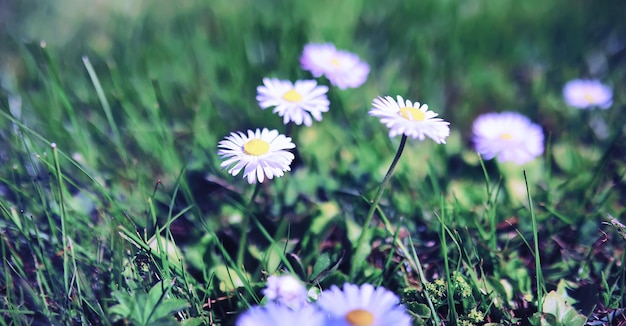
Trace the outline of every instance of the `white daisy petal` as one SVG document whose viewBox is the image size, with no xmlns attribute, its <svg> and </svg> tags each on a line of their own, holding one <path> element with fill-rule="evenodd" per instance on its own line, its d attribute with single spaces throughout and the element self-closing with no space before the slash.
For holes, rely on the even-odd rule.
<svg viewBox="0 0 626 326">
<path fill-rule="evenodd" d="M 417 102 L 413 102 L 398 95 L 396 100 L 389 96 L 375 98 L 372 103 L 373 108 L 368 112 L 372 116 L 380 118 L 380 121 L 390 129 L 389 136 L 392 137 L 402 134 L 415 139 L 424 140 L 426 136 L 438 143 L 444 143 L 450 133 L 449 122 L 439 118 L 435 118 L 437 114 L 428 110 L 428 105 Z"/>
<path fill-rule="evenodd" d="M 304 124 L 309 127 L 312 123 L 310 114 L 321 115 L 321 112 L 328 112 L 330 103 L 326 95 L 328 90 L 327 86 L 317 86 L 317 82 L 313 80 L 298 80 L 294 85 L 289 81 L 285 81 L 274 78 L 263 78 L 264 86 L 257 87 L 257 99 L 259 106 L 263 109 L 274 107 L 273 113 L 277 114 L 283 118 L 283 124 L 293 122 L 298 125 Z"/>
<path fill-rule="evenodd" d="M 400 300 L 396 295 L 382 287 L 376 288 L 370 284 L 365 284 L 361 286 L 346 283 L 343 287 L 343 291 L 336 286 L 332 286 L 330 289 L 322 292 L 320 298 L 317 302 L 318 306 L 331 317 L 331 325 L 341 325 L 346 326 L 359 325 L 382 326 L 388 325 L 401 326 L 407 326 L 411 325 L 411 319 L 404 307 L 400 304 Z"/>
<path fill-rule="evenodd" d="M 259 183 L 262 183 L 264 180 L 265 172 L 263 167 L 259 164 L 256 169 L 257 178 Z M 250 179 L 249 182 L 250 183 L 252 184 L 254 182 L 250 182 Z"/>
<path fill-rule="evenodd" d="M 245 133 L 240 132 L 231 134 L 218 143 L 218 149 L 217 153 L 223 161 L 221 162 L 220 167 L 227 170 L 230 175 L 237 176 L 243 169 L 243 176 L 250 184 L 257 183 L 261 183 L 267 179 L 271 179 L 275 176 L 280 176 L 284 175 L 284 171 L 290 171 L 290 165 L 296 156 L 286 150 L 296 148 L 290 138 L 281 134 L 276 130 L 269 130 L 266 128 L 263 129 L 249 130 Z"/>
<path fill-rule="evenodd" d="M 291 326 L 295 325 L 302 326 L 324 326 L 325 316 L 312 305 L 304 306 L 297 309 L 292 309 L 286 306 L 275 303 L 270 303 L 263 307 L 257 306 L 251 308 L 240 316 L 236 324 L 238 326 Z"/>
<path fill-rule="evenodd" d="M 521 165 L 526 163 L 541 155 L 544 149 L 544 136 L 540 126 L 532 123 L 528 118 L 518 113 L 512 112 L 503 112 L 501 113 L 488 113 L 480 116 L 473 122 L 473 140 L 476 151 L 481 154 L 484 159 L 491 159 L 495 157 L 499 162 L 514 161 L 516 164 Z"/>
<path fill-rule="evenodd" d="M 232 175 L 237 175 L 240 171 L 246 167 L 247 162 L 243 161 L 239 162 L 227 172 L 231 174 Z"/>
</svg>

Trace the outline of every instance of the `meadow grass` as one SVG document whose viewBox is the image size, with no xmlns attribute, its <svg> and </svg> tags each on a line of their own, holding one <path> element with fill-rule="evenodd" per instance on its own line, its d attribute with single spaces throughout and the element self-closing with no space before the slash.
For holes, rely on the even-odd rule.
<svg viewBox="0 0 626 326">
<path fill-rule="evenodd" d="M 233 325 L 241 312 L 266 301 L 262 291 L 269 276 L 288 272 L 320 291 L 345 282 L 383 286 L 398 295 L 416 325 L 530 324 L 535 325 L 619 324 L 626 320 L 626 228 L 624 218 L 626 140 L 623 115 L 626 72 L 624 5 L 618 1 L 427 1 L 181 1 L 93 1 L 89 4 L 68 0 L 45 5 L 29 0 L 9 2 L 0 48 L 0 234 L 0 317 L 0 325 L 92 324 L 97 325 Z M 321 77 L 317 82 L 329 86 L 330 111 L 311 127 L 286 125 L 269 110 L 260 110 L 255 96 L 264 76 L 290 80 L 314 78 L 298 64 L 304 44 L 326 41 L 360 56 L 372 68 L 367 82 L 359 88 L 340 90 Z M 221 170 L 216 143 L 231 132 L 265 127 L 289 134 L 296 145 L 296 159 L 285 176 L 254 186 Z M 470 141 L 472 121 L 482 112 L 519 111 L 541 125 L 546 135 L 545 154 L 524 166 L 481 159 Z M 373 97 L 397 94 L 426 104 L 451 124 L 447 144 L 388 137 L 388 129 L 368 114 Z M 613 105 L 607 110 L 580 110 L 566 106 L 561 93 L 565 81 L 594 76 L 613 86 Z M 605 123 L 606 136 L 596 130 L 598 121 Z"/>
</svg>

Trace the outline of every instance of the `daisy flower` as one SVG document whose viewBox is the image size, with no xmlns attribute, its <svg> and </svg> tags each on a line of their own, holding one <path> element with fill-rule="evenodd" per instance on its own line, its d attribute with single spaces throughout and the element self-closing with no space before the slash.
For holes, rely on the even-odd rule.
<svg viewBox="0 0 626 326">
<path fill-rule="evenodd" d="M 446 137 L 450 135 L 449 123 L 440 118 L 435 118 L 438 114 L 428 109 L 428 105 L 417 102 L 414 103 L 408 100 L 405 101 L 401 96 L 397 96 L 397 101 L 389 96 L 383 97 L 379 97 L 373 100 L 373 107 L 369 113 L 372 116 L 379 117 L 381 122 L 390 129 L 389 136 L 392 137 L 402 134 L 415 139 L 423 140 L 428 137 L 439 143 L 445 143 Z"/>
<path fill-rule="evenodd" d="M 317 303 L 321 309 L 331 316 L 331 323 L 328 325 L 347 326 L 381 326 L 386 325 L 403 326 L 407 326 L 411 325 L 411 319 L 403 306 L 399 304 L 399 298 L 393 293 L 382 287 L 375 288 L 372 284 L 365 284 L 361 286 L 346 283 L 343 287 L 343 291 L 336 286 L 332 286 L 330 290 L 323 291 L 320 298 Z"/>
<path fill-rule="evenodd" d="M 288 307 L 272 303 L 263 307 L 257 306 L 251 308 L 240 316 L 236 324 L 238 326 L 291 326 L 295 325 L 302 326 L 324 326 L 325 316 L 312 306 L 304 306 L 299 309 L 292 309 Z"/>
<path fill-rule="evenodd" d="M 294 158 L 294 155 L 286 150 L 295 148 L 295 144 L 292 143 L 291 138 L 281 134 L 276 130 L 271 130 L 265 129 L 248 130 L 246 134 L 242 132 L 233 132 L 218 143 L 218 153 L 224 161 L 219 165 L 223 168 L 229 168 L 228 172 L 235 177 L 243 169 L 243 177 L 247 179 L 248 183 L 252 184 L 256 182 L 261 183 L 266 179 L 271 179 L 275 176 L 279 177 L 284 175 L 284 171 L 290 171 L 290 165 Z"/>
<path fill-rule="evenodd" d="M 311 126 L 313 117 L 317 122 L 322 120 L 322 112 L 328 112 L 330 103 L 326 95 L 328 88 L 327 86 L 318 86 L 316 81 L 312 80 L 302 80 L 296 81 L 294 85 L 289 81 L 284 81 L 273 78 L 263 78 L 263 86 L 257 86 L 257 94 L 256 98 L 261 108 L 275 107 L 272 111 L 283 118 L 283 123 L 286 124 L 292 121 L 299 126 L 303 123 L 307 126 Z"/>
<path fill-rule="evenodd" d="M 518 113 L 512 112 L 505 112 L 501 113 L 489 113 L 479 116 L 473 123 L 473 140 L 476 150 L 486 159 L 491 159 L 496 157 L 499 162 L 512 161 L 519 165 L 526 163 L 532 160 L 543 153 L 544 147 L 543 143 L 544 139 L 543 131 L 539 125 L 533 123 L 526 117 Z"/>
<path fill-rule="evenodd" d="M 319 77 L 323 75 L 334 85 L 341 89 L 360 87 L 366 80 L 370 70 L 369 65 L 361 60 L 357 55 L 346 51 L 337 50 L 333 44 L 326 43 L 324 44 L 312 44 L 305 45 L 300 61 L 302 68 L 311 72 L 315 77 Z"/>
<path fill-rule="evenodd" d="M 566 83 L 563 90 L 563 95 L 567 104 L 574 107 L 585 109 L 596 107 L 603 109 L 609 108 L 612 104 L 613 92 L 611 88 L 596 80 L 575 79 Z"/>
<path fill-rule="evenodd" d="M 276 276 L 272 275 L 267 280 L 266 288 L 262 291 L 267 299 L 292 308 L 300 307 L 306 303 L 308 297 L 307 290 L 300 280 L 290 275 Z"/>
</svg>

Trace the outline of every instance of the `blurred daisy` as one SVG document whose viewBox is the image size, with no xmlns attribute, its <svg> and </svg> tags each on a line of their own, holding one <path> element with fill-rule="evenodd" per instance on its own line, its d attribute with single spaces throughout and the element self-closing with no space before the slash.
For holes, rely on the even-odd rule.
<svg viewBox="0 0 626 326">
<path fill-rule="evenodd" d="M 504 112 L 500 113 L 488 113 L 480 116 L 473 122 L 473 140 L 476 150 L 486 159 L 491 159 L 496 157 L 499 162 L 512 161 L 519 165 L 526 163 L 532 160 L 543 153 L 544 147 L 543 143 L 544 139 L 543 131 L 539 125 L 533 123 L 526 117 L 518 113 L 512 112 Z"/>
<path fill-rule="evenodd" d="M 366 80 L 370 70 L 369 65 L 361 60 L 357 55 L 346 51 L 337 50 L 333 44 L 326 43 L 324 44 L 309 44 L 305 46 L 300 61 L 302 68 L 311 72 L 315 77 L 319 77 L 323 75 L 334 85 L 341 89 L 360 87 Z"/>
<path fill-rule="evenodd" d="M 567 104 L 574 107 L 585 109 L 596 107 L 603 109 L 609 108 L 612 104 L 613 93 L 611 88 L 596 80 L 575 79 L 566 83 L 563 90 L 563 95 Z"/>
<path fill-rule="evenodd" d="M 273 303 L 263 307 L 257 306 L 251 308 L 240 316 L 236 324 L 238 326 L 291 326 L 295 325 L 302 326 L 324 326 L 325 316 L 313 306 L 304 306 L 295 310 L 288 307 Z"/>
<path fill-rule="evenodd" d="M 330 315 L 331 319 L 329 325 L 354 326 L 381 326 L 386 325 L 403 326 L 407 326 L 411 325 L 411 319 L 403 306 L 399 304 L 399 299 L 396 295 L 382 287 L 375 288 L 372 284 L 365 284 L 361 286 L 345 283 L 342 291 L 336 286 L 332 286 L 330 290 L 323 291 L 320 298 L 317 303 L 321 309 Z"/>
<path fill-rule="evenodd" d="M 290 165 L 294 158 L 294 155 L 286 150 L 296 148 L 290 138 L 278 133 L 278 130 L 269 130 L 265 128 L 262 130 L 256 128 L 256 131 L 248 130 L 246 134 L 242 132 L 233 132 L 218 143 L 218 153 L 224 161 L 219 165 L 223 168 L 229 168 L 228 173 L 235 176 L 243 169 L 243 177 L 247 179 L 248 183 L 252 184 L 257 182 L 261 183 L 266 179 L 283 176 L 285 171 L 290 171 Z"/>
<path fill-rule="evenodd" d="M 262 291 L 267 299 L 292 308 L 300 307 L 306 303 L 308 298 L 307 290 L 300 280 L 290 275 L 276 276 L 272 275 L 267 280 L 266 288 Z"/>
<path fill-rule="evenodd" d="M 322 112 L 328 112 L 330 103 L 326 95 L 328 88 L 327 86 L 318 86 L 316 81 L 312 80 L 300 80 L 293 84 L 289 81 L 284 81 L 273 78 L 263 78 L 264 85 L 257 87 L 257 100 L 262 109 L 274 106 L 273 112 L 284 118 L 282 123 L 286 124 L 292 121 L 299 126 L 303 123 L 307 126 L 311 126 L 312 122 L 312 117 L 317 121 L 322 121 Z"/>
<path fill-rule="evenodd" d="M 373 107 L 369 113 L 372 116 L 379 117 L 381 122 L 390 129 L 389 136 L 392 137 L 402 134 L 415 139 L 423 140 L 428 137 L 439 143 L 445 143 L 446 137 L 450 135 L 449 123 L 440 118 L 436 118 L 437 113 L 428 110 L 428 105 L 417 102 L 414 103 L 408 100 L 405 101 L 401 96 L 397 96 L 397 101 L 389 96 L 383 97 L 379 97 L 373 100 Z"/>
</svg>

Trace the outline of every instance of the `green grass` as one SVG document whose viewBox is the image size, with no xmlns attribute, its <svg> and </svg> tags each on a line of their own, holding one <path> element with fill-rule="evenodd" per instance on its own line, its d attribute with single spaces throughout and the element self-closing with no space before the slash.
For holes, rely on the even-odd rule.
<svg viewBox="0 0 626 326">
<path fill-rule="evenodd" d="M 618 1 L 443 1 L 195 1 L 174 4 L 163 0 L 138 2 L 127 8 L 122 1 L 93 1 L 88 5 L 69 0 L 45 4 L 30 0 L 7 3 L 6 34 L 0 34 L 0 196 L 0 325 L 73 324 L 140 324 L 233 325 L 238 314 L 262 301 L 266 277 L 284 270 L 321 289 L 345 282 L 381 285 L 400 295 L 417 324 L 557 324 L 546 312 L 562 303 L 551 294 L 554 290 L 590 322 L 624 319 L 625 248 L 625 135 L 623 111 L 626 76 L 624 5 Z M 294 126 L 290 132 L 297 149 L 297 159 L 288 175 L 256 187 L 220 169 L 216 143 L 232 131 L 266 127 L 287 131 L 280 118 L 258 107 L 255 90 L 265 76 L 294 80 L 312 77 L 298 66 L 303 45 L 310 42 L 332 42 L 339 48 L 356 53 L 372 67 L 368 80 L 361 88 L 345 90 L 329 87 L 330 111 L 313 127 Z M 517 110 L 541 125 L 546 133 L 546 154 L 524 167 L 481 160 L 470 146 L 471 122 L 481 112 Z M 392 174 L 386 175 L 401 141 L 389 138 L 385 127 L 367 114 L 373 97 L 397 94 L 426 103 L 450 123 L 452 133 L 445 145 L 408 140 Z M 598 77 L 614 87 L 614 105 L 608 110 L 582 111 L 566 106 L 561 97 L 562 85 L 571 78 Z M 609 138 L 597 138 L 588 121 L 601 118 L 608 124 Z"/>
</svg>

